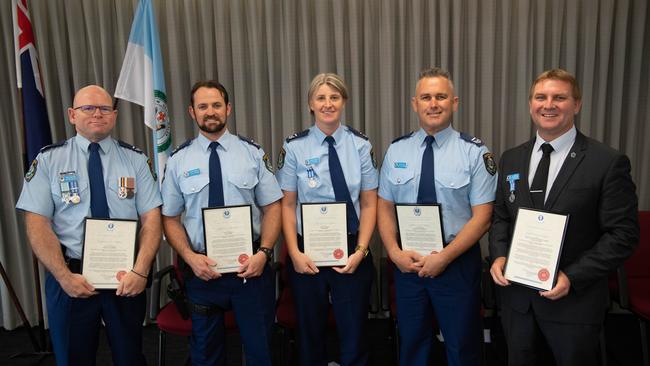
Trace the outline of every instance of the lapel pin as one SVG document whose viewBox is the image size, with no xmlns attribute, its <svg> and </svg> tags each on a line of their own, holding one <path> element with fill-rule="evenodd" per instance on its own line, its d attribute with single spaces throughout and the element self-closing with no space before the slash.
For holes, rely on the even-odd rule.
<svg viewBox="0 0 650 366">
<path fill-rule="evenodd" d="M 570 158 L 575 158 L 576 157 L 576 153 L 575 152 L 571 152 L 570 156 L 572 157 Z"/>
</svg>

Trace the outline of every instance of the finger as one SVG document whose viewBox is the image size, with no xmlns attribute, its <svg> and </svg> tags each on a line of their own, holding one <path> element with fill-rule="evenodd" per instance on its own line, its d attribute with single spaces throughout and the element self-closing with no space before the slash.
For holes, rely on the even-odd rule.
<svg viewBox="0 0 650 366">
<path fill-rule="evenodd" d="M 314 273 L 319 273 L 319 270 L 317 266 L 310 260 L 307 264 L 309 267 L 313 272 Z"/>
</svg>

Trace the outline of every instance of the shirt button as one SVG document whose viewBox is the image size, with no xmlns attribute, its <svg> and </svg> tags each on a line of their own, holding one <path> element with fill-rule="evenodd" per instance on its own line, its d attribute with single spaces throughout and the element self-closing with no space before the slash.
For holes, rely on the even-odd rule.
<svg viewBox="0 0 650 366">
<path fill-rule="evenodd" d="M 193 192 L 197 189 L 194 187 L 192 187 L 191 190 Z"/>
<path fill-rule="evenodd" d="M 243 186 L 247 186 L 247 182 L 245 182 L 244 181 Z"/>
<path fill-rule="evenodd" d="M 401 183 L 401 179 L 398 178 L 397 181 L 397 183 Z"/>
<path fill-rule="evenodd" d="M 449 186 L 454 187 L 454 183 L 453 182 L 449 184 L 451 185 Z"/>
</svg>

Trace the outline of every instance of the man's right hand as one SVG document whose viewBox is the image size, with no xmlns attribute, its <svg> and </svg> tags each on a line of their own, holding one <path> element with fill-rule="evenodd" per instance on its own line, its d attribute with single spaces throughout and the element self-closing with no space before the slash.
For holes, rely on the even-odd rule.
<svg viewBox="0 0 650 366">
<path fill-rule="evenodd" d="M 500 286 L 507 286 L 511 283 L 504 277 L 503 273 L 506 261 L 506 257 L 497 257 L 494 261 L 490 269 L 490 273 L 495 283 Z"/>
<path fill-rule="evenodd" d="M 60 285 L 67 295 L 73 298 L 87 298 L 94 295 L 98 294 L 94 287 L 86 280 L 86 278 L 79 274 L 70 272 L 60 279 L 57 279 Z"/>
<path fill-rule="evenodd" d="M 419 254 L 413 251 L 404 251 L 400 249 L 395 249 L 388 254 L 391 260 L 397 267 L 402 273 L 408 273 L 419 272 L 422 267 L 421 265 L 417 265 L 416 262 L 420 261 L 423 257 Z"/>
<path fill-rule="evenodd" d="M 193 253 L 188 256 L 188 258 L 184 258 L 186 263 L 191 267 L 193 272 L 195 276 L 205 281 L 207 281 L 221 277 L 220 273 L 213 270 L 216 265 L 215 261 L 202 254 Z"/>
</svg>

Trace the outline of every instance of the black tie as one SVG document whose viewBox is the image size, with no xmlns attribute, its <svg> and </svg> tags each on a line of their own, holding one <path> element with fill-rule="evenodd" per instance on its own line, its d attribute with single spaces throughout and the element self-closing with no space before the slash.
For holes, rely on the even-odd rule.
<svg viewBox="0 0 650 366">
<path fill-rule="evenodd" d="M 347 202 L 346 206 L 347 212 L 347 228 L 349 233 L 356 234 L 358 230 L 359 222 L 347 185 L 340 161 L 334 145 L 335 142 L 333 136 L 327 136 L 325 139 L 329 145 L 328 151 L 330 175 L 335 195 L 336 201 L 342 201 Z"/>
<path fill-rule="evenodd" d="M 426 147 L 422 157 L 421 174 L 418 192 L 417 203 L 428 204 L 437 203 L 437 198 L 435 189 L 434 158 L 432 144 L 435 140 L 433 136 L 429 135 L 425 138 Z"/>
<path fill-rule="evenodd" d="M 221 168 L 220 159 L 217 150 L 219 143 L 215 141 L 216 142 L 211 142 L 209 146 L 211 150 L 209 161 L 209 176 L 210 180 L 209 187 L 209 207 L 215 207 L 224 206 L 224 197 Z"/>
<path fill-rule="evenodd" d="M 99 153 L 100 144 L 96 143 L 90 143 L 89 148 L 88 173 L 90 186 L 91 200 L 90 204 L 92 217 L 97 218 L 109 218 L 109 211 L 104 183 L 102 163 Z"/>
<path fill-rule="evenodd" d="M 549 143 L 545 143 L 541 145 L 543 155 L 539 163 L 532 182 L 530 189 L 531 196 L 533 201 L 534 207 L 540 209 L 544 207 L 550 162 L 550 154 L 554 149 Z"/>
</svg>

